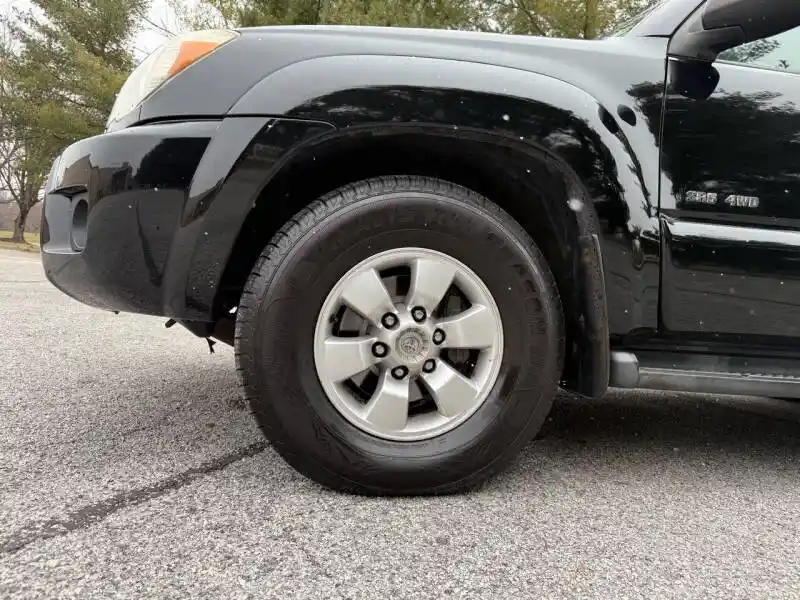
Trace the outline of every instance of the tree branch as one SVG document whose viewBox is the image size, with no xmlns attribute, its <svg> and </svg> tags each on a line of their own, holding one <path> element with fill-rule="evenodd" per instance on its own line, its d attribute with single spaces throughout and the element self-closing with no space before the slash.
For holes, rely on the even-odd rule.
<svg viewBox="0 0 800 600">
<path fill-rule="evenodd" d="M 541 36 L 546 36 L 547 34 L 543 28 L 539 23 L 539 19 L 544 17 L 533 12 L 528 6 L 525 0 L 516 0 L 514 3 L 516 8 L 522 11 L 526 15 L 531 26 L 534 28 L 536 33 Z"/>
<path fill-rule="evenodd" d="M 175 37 L 176 33 L 168 29 L 168 28 L 161 24 L 156 23 L 147 16 L 142 14 L 141 19 L 147 24 L 159 31 L 166 34 L 171 37 Z"/>
</svg>

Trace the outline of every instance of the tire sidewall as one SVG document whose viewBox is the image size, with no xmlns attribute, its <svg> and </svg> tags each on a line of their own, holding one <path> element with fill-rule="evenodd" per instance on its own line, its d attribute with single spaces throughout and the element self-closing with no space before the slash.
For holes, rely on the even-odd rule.
<svg viewBox="0 0 800 600">
<path fill-rule="evenodd" d="M 562 336 L 558 298 L 544 259 L 526 235 L 484 208 L 437 193 L 408 190 L 365 197 L 334 211 L 312 226 L 283 257 L 267 282 L 264 277 L 254 291 L 256 299 L 252 325 L 239 335 L 239 354 L 251 357 L 250 383 L 257 393 L 249 395 L 254 412 L 270 438 L 290 462 L 313 463 L 339 476 L 373 488 L 409 488 L 455 481 L 489 466 L 510 448 L 519 446 L 537 431 L 550 408 L 560 373 Z M 327 397 L 319 381 L 314 364 L 314 332 L 320 310 L 331 289 L 353 266 L 377 253 L 402 247 L 417 247 L 440 251 L 466 264 L 486 284 L 500 310 L 505 346 L 498 378 L 483 405 L 457 428 L 434 438 L 414 442 L 380 439 L 357 428 L 339 413 Z"/>
</svg>

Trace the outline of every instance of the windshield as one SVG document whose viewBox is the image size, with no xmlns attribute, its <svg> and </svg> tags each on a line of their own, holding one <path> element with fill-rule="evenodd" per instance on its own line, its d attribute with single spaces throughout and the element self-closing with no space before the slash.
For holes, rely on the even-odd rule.
<svg viewBox="0 0 800 600">
<path fill-rule="evenodd" d="M 659 7 L 667 2 L 669 0 L 659 0 L 648 2 L 649 6 L 642 10 L 634 16 L 622 23 L 605 37 L 621 37 L 626 35 L 638 24 Z"/>
</svg>

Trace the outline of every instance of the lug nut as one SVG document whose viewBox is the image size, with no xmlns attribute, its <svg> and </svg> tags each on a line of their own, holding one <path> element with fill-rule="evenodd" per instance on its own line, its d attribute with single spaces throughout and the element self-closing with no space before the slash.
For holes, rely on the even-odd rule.
<svg viewBox="0 0 800 600">
<path fill-rule="evenodd" d="M 398 380 L 404 379 L 408 373 L 408 369 L 403 366 L 399 366 L 392 369 L 391 373 L 394 378 Z"/>
<path fill-rule="evenodd" d="M 440 345 L 446 340 L 446 335 L 444 331 L 440 329 L 436 329 L 434 332 L 432 337 L 434 344 Z"/>
<path fill-rule="evenodd" d="M 435 360 L 431 359 L 427 359 L 429 360 L 426 360 L 423 366 L 423 372 L 428 374 L 434 372 L 436 368 L 436 364 Z"/>
<path fill-rule="evenodd" d="M 382 318 L 382 325 L 388 329 L 392 329 L 398 325 L 398 319 L 396 315 L 392 313 L 386 313 Z"/>
<path fill-rule="evenodd" d="M 415 307 L 411 312 L 413 319 L 418 323 L 425 321 L 427 315 L 425 309 L 421 307 Z"/>
<path fill-rule="evenodd" d="M 388 352 L 388 346 L 381 342 L 375 342 L 372 347 L 372 352 L 375 357 L 380 358 L 387 356 Z"/>
</svg>

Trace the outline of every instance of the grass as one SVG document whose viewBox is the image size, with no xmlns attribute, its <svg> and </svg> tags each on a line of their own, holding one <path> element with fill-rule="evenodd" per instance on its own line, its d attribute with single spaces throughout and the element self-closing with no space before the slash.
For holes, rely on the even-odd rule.
<svg viewBox="0 0 800 600">
<path fill-rule="evenodd" d="M 0 248 L 31 252 L 40 252 L 40 234 L 36 233 L 25 233 L 25 243 L 13 242 L 10 240 L 14 232 L 8 231 L 0 231 Z"/>
</svg>

